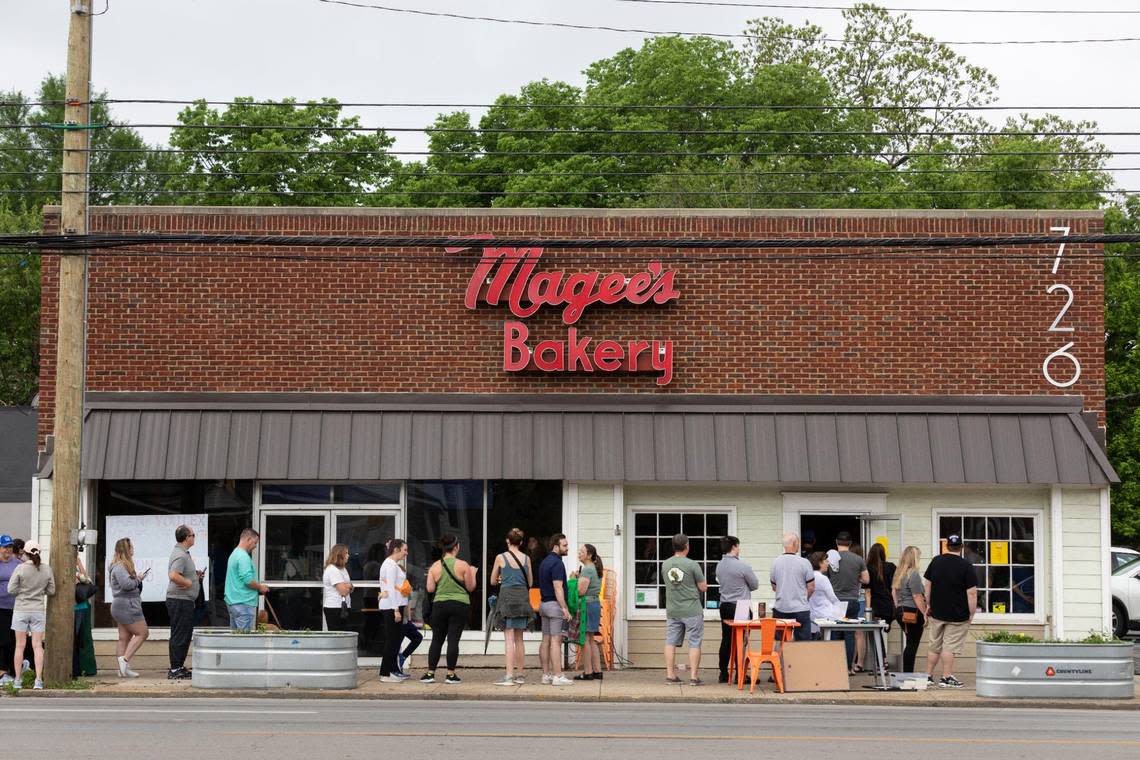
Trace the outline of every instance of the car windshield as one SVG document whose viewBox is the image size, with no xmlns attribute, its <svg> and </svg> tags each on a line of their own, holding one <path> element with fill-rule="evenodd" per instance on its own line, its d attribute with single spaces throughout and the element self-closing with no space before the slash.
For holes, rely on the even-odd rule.
<svg viewBox="0 0 1140 760">
<path fill-rule="evenodd" d="M 1121 566 L 1114 571 L 1112 575 L 1126 575 L 1134 572 L 1140 569 L 1140 555 L 1138 555 Z"/>
</svg>

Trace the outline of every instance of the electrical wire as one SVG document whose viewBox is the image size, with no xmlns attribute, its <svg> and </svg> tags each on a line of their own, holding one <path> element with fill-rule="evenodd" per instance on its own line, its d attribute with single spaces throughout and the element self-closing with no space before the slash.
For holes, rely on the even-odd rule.
<svg viewBox="0 0 1140 760">
<path fill-rule="evenodd" d="M 1048 195 L 1066 195 L 1089 196 L 1115 195 L 1122 196 L 1140 195 L 1140 190 L 1124 189 L 1061 188 L 1047 189 L 963 189 L 867 190 L 858 191 L 838 190 L 761 190 L 757 191 L 735 190 L 562 190 L 558 189 L 536 190 L 407 190 L 399 188 L 375 190 L 359 190 L 351 188 L 337 188 L 326 190 L 301 190 L 239 189 L 217 190 L 173 189 L 113 189 L 77 191 L 97 196 L 133 195 L 160 198 L 164 196 L 180 197 L 253 196 L 289 197 L 334 196 L 367 197 L 415 196 L 440 197 L 531 197 L 535 196 L 566 197 L 726 197 L 819 196 L 851 198 L 913 196 Z M 30 196 L 62 195 L 64 191 L 23 189 L 0 189 L 0 195 Z"/>
<path fill-rule="evenodd" d="M 1140 10 L 1134 9 L 1025 9 L 1003 8 L 957 8 L 941 7 L 931 8 L 909 7 L 877 7 L 888 12 L 911 13 L 1001 14 L 1034 15 L 1139 15 Z M 790 10 L 817 10 L 846 11 L 853 10 L 854 6 L 741 2 L 727 2 L 715 0 L 615 0 L 619 2 L 664 5 L 759 8 Z"/>
<path fill-rule="evenodd" d="M 362 236 L 330 235 L 295 235 L 212 233 L 101 233 L 53 235 L 33 234 L 0 234 L 0 245 L 25 247 L 60 251 L 97 248 L 101 249 L 164 244 L 227 246 L 358 248 L 443 248 L 448 249 L 525 248 L 540 247 L 544 249 L 676 249 L 699 250 L 724 249 L 768 249 L 879 248 L 992 248 L 1001 246 L 1107 244 L 1140 242 L 1140 233 L 1019 234 L 1006 235 L 875 237 L 688 238 L 616 237 L 612 238 L 538 237 L 532 236 L 475 238 L 462 236 L 398 235 Z M 1048 255 L 1024 254 L 1034 259 L 1053 258 L 1055 254 Z M 1080 251 L 1071 251 L 1065 255 L 1079 255 Z M 1016 257 L 1022 254 L 1001 254 L 1007 257 Z"/>
<path fill-rule="evenodd" d="M 570 23 L 481 16 L 393 7 L 341 0 L 316 0 L 320 3 L 344 6 L 383 12 L 460 20 L 522 25 L 536 27 L 640 34 L 654 36 L 697 36 L 727 39 L 762 39 L 758 36 L 741 33 L 731 33 L 651 30 L 647 29 Z M 1140 41 L 1140 37 L 1116 37 L 1112 38 L 1010 40 L 973 40 L 941 41 L 940 44 L 953 46 L 974 45 L 984 46 L 1013 45 L 1082 44 L 1133 42 Z M 872 44 L 895 45 L 904 45 L 926 44 L 935 40 L 870 40 Z M 841 38 L 817 37 L 816 41 L 832 44 L 842 44 L 848 41 Z M 796 41 L 801 38 L 788 35 L 773 35 L 778 38 Z"/>
<path fill-rule="evenodd" d="M 605 171 L 605 177 L 737 177 L 776 176 L 887 176 L 904 178 L 913 175 L 929 175 L 946 176 L 980 174 L 998 174 L 1107 173 L 1140 171 L 1140 167 L 1077 168 L 1073 167 L 1044 168 L 1039 166 L 1013 169 L 951 168 L 943 169 L 896 169 L 805 170 L 707 171 Z M 38 177 L 76 175 L 130 177 L 155 177 L 172 176 L 217 179 L 232 177 L 279 177 L 291 179 L 334 177 L 355 178 L 360 176 L 360 172 L 298 171 L 291 169 L 256 171 L 236 171 L 207 169 L 200 172 L 186 171 L 142 171 L 105 169 L 82 172 L 67 172 L 56 170 L 32 171 L 0 171 L 0 176 L 25 176 Z M 441 176 L 454 177 L 507 178 L 598 176 L 599 172 L 593 169 L 576 171 L 433 171 L 426 172 L 404 171 L 384 172 L 383 177 L 406 177 L 428 179 Z"/>
<path fill-rule="evenodd" d="M 304 125 L 232 124 L 130 123 L 104 123 L 98 128 L 149 129 L 236 131 L 267 131 L 329 133 L 371 133 L 376 132 L 486 135 L 491 134 L 590 137 L 595 136 L 666 136 L 801 137 L 909 137 L 918 138 L 941 137 L 1140 137 L 1140 131 L 1020 130 L 931 130 L 927 131 L 873 130 L 758 130 L 736 129 L 608 129 L 437 127 L 361 126 L 310 126 Z M 3 130 L 53 130 L 61 128 L 53 124 L 21 124 L 5 123 L 0 125 Z"/>
<path fill-rule="evenodd" d="M 606 158 L 617 157 L 672 158 L 706 157 L 719 158 L 746 157 L 821 157 L 873 158 L 885 155 L 904 155 L 908 157 L 987 157 L 1000 156 L 1101 157 L 1140 155 L 1140 151 L 1089 150 L 1085 151 L 990 151 L 968 150 L 942 151 L 885 151 L 880 154 L 860 154 L 847 151 L 601 151 L 580 150 L 560 151 L 490 151 L 477 148 L 463 151 L 448 150 L 444 152 L 401 150 L 323 150 L 318 146 L 308 149 L 243 149 L 206 147 L 191 149 L 157 148 L 115 148 L 97 147 L 82 149 L 82 152 L 106 154 L 180 154 L 193 156 L 214 155 L 300 155 L 324 158 L 352 156 L 411 156 L 446 157 L 471 156 L 479 158 L 492 156 L 513 157 L 583 157 Z M 27 146 L 0 147 L 0 151 L 58 153 L 60 149 L 55 147 Z"/>
<path fill-rule="evenodd" d="M 767 104 L 610 104 L 588 103 L 557 104 L 553 103 L 476 103 L 342 102 L 336 101 L 328 103 L 313 101 L 295 102 L 273 101 L 144 99 L 114 98 L 87 101 L 87 105 L 105 105 L 128 104 L 154 105 L 267 106 L 298 108 L 317 107 L 357 108 L 501 109 L 512 110 L 578 109 L 591 110 L 650 110 L 747 111 L 751 110 L 774 111 L 826 111 L 917 112 L 934 110 L 953 111 L 1122 111 L 1140 110 L 1140 105 L 1072 105 L 1050 106 L 967 105 L 949 104 L 882 106 L 836 104 L 827 105 Z M 65 105 L 65 101 L 11 101 L 6 103 L 0 99 L 0 105 L 56 107 Z"/>
</svg>

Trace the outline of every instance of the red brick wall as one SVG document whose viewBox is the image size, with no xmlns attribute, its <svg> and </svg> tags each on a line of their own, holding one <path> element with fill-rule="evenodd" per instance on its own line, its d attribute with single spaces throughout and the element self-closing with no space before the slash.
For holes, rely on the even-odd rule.
<svg viewBox="0 0 1140 760">
<path fill-rule="evenodd" d="M 1099 259 L 1066 258 L 1055 276 L 1049 261 L 959 259 L 968 250 L 946 251 L 940 261 L 767 260 L 806 252 L 764 251 L 748 262 L 676 262 L 679 300 L 665 306 L 593 305 L 577 325 L 580 333 L 598 338 L 674 340 L 674 380 L 660 388 L 652 375 L 573 375 L 507 374 L 501 368 L 503 321 L 512 317 L 505 307 L 466 310 L 461 300 L 473 266 L 470 260 L 440 261 L 440 251 L 371 251 L 417 257 L 423 260 L 304 261 L 156 256 L 95 256 L 90 260 L 87 389 L 93 391 L 598 392 L 784 394 L 1081 394 L 1087 409 L 1103 411 L 1103 271 Z M 1101 231 L 1099 218 L 1021 217 L 773 216 L 764 217 L 431 215 L 286 213 L 244 214 L 175 209 L 95 210 L 91 231 L 253 232 L 307 234 L 504 234 L 546 236 L 852 236 L 1046 233 L 1054 225 L 1069 225 L 1075 233 Z M 52 428 L 57 261 L 44 260 L 40 435 Z M 1053 387 L 1042 377 L 1042 359 L 1071 339 L 1082 365 L 1081 381 L 1066 390 Z M 549 250 L 545 266 L 636 273 L 643 264 L 611 260 L 644 252 L 611 252 L 610 261 L 593 265 L 583 252 Z M 533 339 L 566 337 L 559 311 L 547 309 L 528 321 Z M 1074 333 L 1046 332 L 1065 300 L 1045 289 L 1055 281 L 1070 285 L 1076 298 L 1064 321 Z M 354 259 L 365 254 L 351 249 L 282 249 L 282 257 L 337 253 Z M 1051 255 L 1054 247 L 997 248 L 1001 253 Z M 1069 246 L 1066 255 L 1099 253 L 1097 246 Z M 1067 362 L 1056 363 L 1057 377 L 1070 377 Z M 47 230 L 58 228 L 58 216 L 48 215 Z"/>
</svg>

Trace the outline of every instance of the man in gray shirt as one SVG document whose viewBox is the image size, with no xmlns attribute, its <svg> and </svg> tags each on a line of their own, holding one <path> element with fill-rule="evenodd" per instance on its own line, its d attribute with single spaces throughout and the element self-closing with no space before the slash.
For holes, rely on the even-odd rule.
<svg viewBox="0 0 1140 760">
<path fill-rule="evenodd" d="M 869 584 L 870 578 L 864 559 L 849 550 L 853 542 L 850 533 L 842 531 L 836 535 L 835 542 L 840 558 L 839 566 L 830 568 L 829 575 L 836 596 L 839 600 L 848 602 L 847 617 L 863 619 L 866 609 L 866 602 L 863 587 Z M 856 649 L 862 649 L 862 633 L 846 631 L 844 635 L 848 669 L 851 670 L 856 658 Z"/>
<path fill-rule="evenodd" d="M 194 530 L 186 525 L 179 525 L 175 532 L 176 544 L 170 556 L 168 570 L 169 582 L 166 595 L 166 604 L 170 620 L 169 657 L 170 662 L 169 679 L 178 680 L 190 678 L 192 673 L 184 665 L 193 633 L 193 618 L 204 572 L 196 569 L 190 550 L 196 539 Z"/>
<path fill-rule="evenodd" d="M 720 588 L 720 599 L 719 604 L 721 624 L 721 642 L 719 650 L 719 683 L 727 683 L 729 679 L 728 672 L 733 631 L 726 621 L 734 620 L 738 602 L 749 605 L 748 619 L 752 618 L 750 603 L 751 593 L 759 587 L 758 579 L 750 565 L 739 559 L 740 550 L 739 539 L 734 536 L 724 536 L 721 540 L 722 557 L 715 569 L 714 573 Z"/>
<path fill-rule="evenodd" d="M 770 574 L 771 585 L 776 594 L 773 609 L 773 618 L 792 619 L 799 623 L 799 627 L 794 630 L 794 639 L 798 641 L 807 641 L 811 639 L 811 618 L 809 598 L 815 590 L 814 573 L 811 563 L 800 555 L 800 543 L 798 535 L 794 533 L 788 533 L 783 536 L 783 547 L 784 553 L 773 561 Z"/>
</svg>

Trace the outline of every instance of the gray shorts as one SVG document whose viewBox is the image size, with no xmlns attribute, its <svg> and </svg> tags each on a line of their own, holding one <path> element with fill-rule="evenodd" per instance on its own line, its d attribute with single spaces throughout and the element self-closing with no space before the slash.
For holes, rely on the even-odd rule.
<svg viewBox="0 0 1140 760">
<path fill-rule="evenodd" d="M 680 647 L 687 636 L 689 648 L 699 648 L 703 640 L 704 621 L 703 614 L 686 618 L 666 618 L 666 646 Z"/>
<path fill-rule="evenodd" d="M 46 612 L 13 612 L 11 628 L 14 632 L 35 633 L 44 633 L 46 629 Z"/>
<path fill-rule="evenodd" d="M 561 636 L 563 632 L 565 620 L 564 619 L 561 606 L 555 601 L 549 601 L 540 603 L 541 628 L 543 636 Z"/>
</svg>

